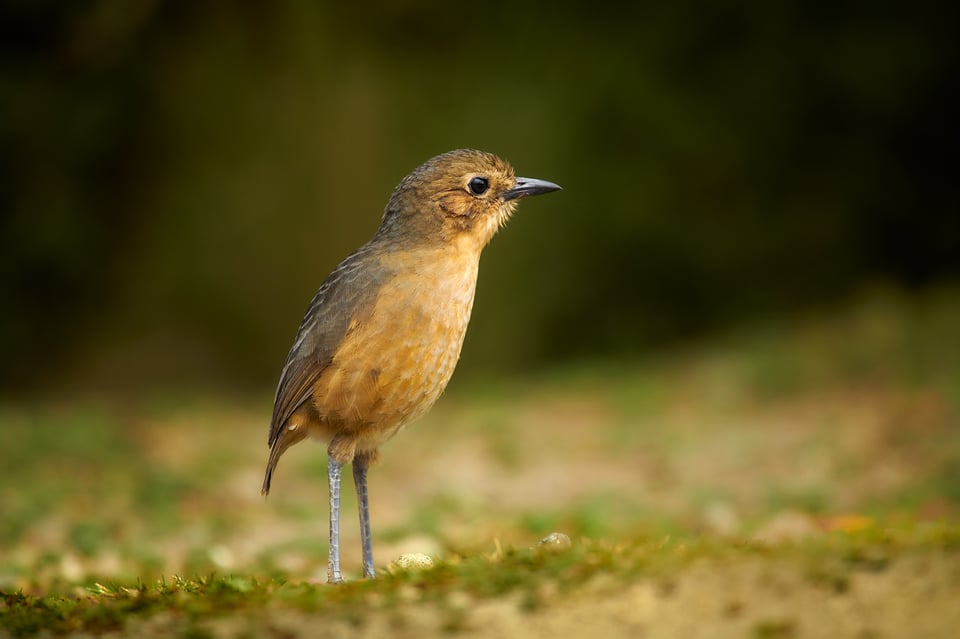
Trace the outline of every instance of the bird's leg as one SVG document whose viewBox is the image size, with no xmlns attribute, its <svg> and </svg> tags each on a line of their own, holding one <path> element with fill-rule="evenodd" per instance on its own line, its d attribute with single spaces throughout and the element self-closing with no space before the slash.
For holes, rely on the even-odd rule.
<svg viewBox="0 0 960 639">
<path fill-rule="evenodd" d="M 368 578 L 375 578 L 374 562 L 372 552 L 371 529 L 368 502 L 367 471 L 369 464 L 365 457 L 359 455 L 354 458 L 352 466 L 357 495 L 362 547 L 363 577 Z"/>
<path fill-rule="evenodd" d="M 330 508 L 329 535 L 328 578 L 328 583 L 342 583 L 342 577 L 340 569 L 339 534 L 340 492 L 342 469 L 343 463 L 338 461 L 330 454 L 328 460 L 328 473 Z"/>
</svg>

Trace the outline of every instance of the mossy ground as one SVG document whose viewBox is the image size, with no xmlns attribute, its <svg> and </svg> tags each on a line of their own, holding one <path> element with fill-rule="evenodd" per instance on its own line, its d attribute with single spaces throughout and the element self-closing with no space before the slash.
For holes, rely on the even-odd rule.
<svg viewBox="0 0 960 639">
<path fill-rule="evenodd" d="M 269 500 L 259 497 L 270 397 L 184 396 L 154 400 L 67 398 L 43 401 L 9 400 L 0 407 L 0 449 L 6 478 L 0 496 L 0 635 L 245 637 L 278 636 L 427 636 L 456 632 L 482 636 L 634 636 L 861 637 L 952 636 L 960 621 L 960 400 L 960 294 L 951 288 L 911 297 L 878 292 L 844 309 L 762 326 L 627 365 L 586 366 L 494 383 L 458 382 L 432 413 L 389 443 L 371 477 L 374 547 L 381 578 L 371 583 L 358 580 L 359 544 L 352 491 L 346 491 L 341 547 L 350 582 L 340 587 L 326 586 L 326 487 L 323 449 L 305 442 L 283 457 Z M 439 560 L 432 570 L 408 573 L 387 567 L 402 552 L 423 552 Z M 538 539 L 559 530 L 574 540 L 565 553 L 535 549 Z"/>
</svg>

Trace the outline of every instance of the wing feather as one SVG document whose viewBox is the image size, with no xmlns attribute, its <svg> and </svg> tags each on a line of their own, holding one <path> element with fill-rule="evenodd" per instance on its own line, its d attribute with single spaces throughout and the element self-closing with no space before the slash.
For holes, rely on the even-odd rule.
<svg viewBox="0 0 960 639">
<path fill-rule="evenodd" d="M 330 364 L 352 321 L 367 315 L 372 308 L 378 291 L 387 274 L 367 245 L 341 262 L 327 278 L 311 300 L 283 367 L 276 392 L 268 442 L 271 448 L 279 437 L 286 422 L 301 405 L 310 399 L 315 384 L 323 372 Z"/>
</svg>

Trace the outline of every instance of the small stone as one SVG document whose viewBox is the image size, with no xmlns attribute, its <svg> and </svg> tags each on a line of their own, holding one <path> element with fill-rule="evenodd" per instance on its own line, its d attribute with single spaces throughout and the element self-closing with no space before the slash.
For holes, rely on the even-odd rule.
<svg viewBox="0 0 960 639">
<path fill-rule="evenodd" d="M 572 548 L 572 543 L 570 537 L 564 533 L 558 532 L 553 532 L 539 541 L 536 547 L 552 552 L 562 552 Z"/>
<path fill-rule="evenodd" d="M 233 552 L 227 547 L 223 545 L 216 545 L 208 549 L 208 555 L 211 561 L 219 567 L 226 569 L 233 567 L 235 560 Z"/>
<path fill-rule="evenodd" d="M 60 567 L 60 571 L 63 578 L 69 581 L 80 581 L 85 575 L 85 570 L 83 565 L 75 555 L 68 553 L 61 556 Z"/>
<path fill-rule="evenodd" d="M 394 567 L 404 570 L 422 570 L 432 568 L 434 563 L 431 557 L 425 554 L 419 553 L 404 553 L 397 558 L 393 563 Z"/>
<path fill-rule="evenodd" d="M 729 503 L 716 501 L 711 503 L 705 508 L 702 516 L 705 527 L 712 533 L 720 536 L 731 537 L 740 533 L 742 529 L 742 525 L 740 519 L 735 511 Z"/>
</svg>

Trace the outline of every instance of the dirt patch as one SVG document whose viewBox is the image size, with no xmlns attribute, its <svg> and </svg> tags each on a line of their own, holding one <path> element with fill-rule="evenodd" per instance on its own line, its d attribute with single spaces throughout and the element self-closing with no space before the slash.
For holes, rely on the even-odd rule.
<svg viewBox="0 0 960 639">
<path fill-rule="evenodd" d="M 588 582 L 574 586 L 545 580 L 532 592 L 517 592 L 493 599 L 479 598 L 461 590 L 452 590 L 439 600 L 413 586 L 400 590 L 399 602 L 387 603 L 383 597 L 370 595 L 361 612 L 346 618 L 293 610 L 277 605 L 224 618 L 207 620 L 195 626 L 217 637 L 256 636 L 356 638 L 389 636 L 399 639 L 449 635 L 497 639 L 610 637 L 809 638 L 953 637 L 960 621 L 960 559 L 957 555 L 925 554 L 904 556 L 881 565 L 813 567 L 797 560 L 754 557 L 744 561 L 702 560 L 677 573 L 638 577 L 627 582 L 608 574 L 595 575 Z M 186 630 L 187 622 L 174 616 L 162 615 L 130 623 L 126 636 L 159 637 Z"/>
</svg>

